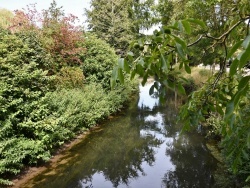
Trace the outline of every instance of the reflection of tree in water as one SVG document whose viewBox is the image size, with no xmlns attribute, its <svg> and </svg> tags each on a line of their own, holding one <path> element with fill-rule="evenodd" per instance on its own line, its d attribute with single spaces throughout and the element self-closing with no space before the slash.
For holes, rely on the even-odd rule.
<svg viewBox="0 0 250 188">
<path fill-rule="evenodd" d="M 172 162 L 176 167 L 174 171 L 168 171 L 165 175 L 163 179 L 162 184 L 166 187 L 181 187 L 185 188 L 194 187 L 211 187 L 214 183 L 212 175 L 216 168 L 216 163 L 214 158 L 210 155 L 208 150 L 203 142 L 200 142 L 201 139 L 196 135 L 188 137 L 185 135 L 181 135 L 174 138 L 173 141 L 167 149 L 166 151 L 166 155 L 170 156 Z"/>
<path fill-rule="evenodd" d="M 144 136 L 140 135 L 140 131 L 139 127 L 133 124 L 132 126 L 127 121 L 122 123 L 119 125 L 115 125 L 105 131 L 108 131 L 104 134 L 95 135 L 95 139 L 92 139 L 98 144 L 94 149 L 95 153 L 90 161 L 94 164 L 88 168 L 96 170 L 93 172 L 102 172 L 107 180 L 111 181 L 114 187 L 116 187 L 120 184 L 128 184 L 130 178 L 136 178 L 144 174 L 142 167 L 142 162 L 146 162 L 151 166 L 155 160 L 153 147 L 156 147 L 163 142 L 159 140 L 152 135 Z M 80 178 L 84 179 L 85 177 Z"/>
<path fill-rule="evenodd" d="M 201 141 L 202 137 L 196 133 L 189 133 L 192 136 L 186 136 L 189 134 L 180 134 L 181 127 L 182 126 L 176 123 L 178 113 L 176 107 L 175 109 L 176 101 L 173 102 L 174 95 L 169 95 L 165 104 L 162 104 L 151 109 L 141 108 L 138 109 L 137 120 L 140 124 L 142 129 L 153 130 L 167 138 L 172 138 L 167 145 L 166 155 L 170 156 L 172 164 L 175 165 L 174 171 L 168 171 L 164 176 L 162 182 L 162 186 L 171 188 L 180 187 L 210 187 L 214 184 L 212 175 L 216 168 L 216 162 L 214 158 L 210 155 L 208 150 L 205 144 Z M 150 116 L 157 117 L 157 113 L 161 112 L 161 117 L 163 117 L 163 126 L 159 126 L 158 121 L 144 121 Z M 181 100 L 176 102 L 181 105 Z"/>
<path fill-rule="evenodd" d="M 45 174 L 41 179 L 46 178 L 50 184 L 44 185 L 41 181 L 37 187 L 68 187 L 72 188 L 93 187 L 96 181 L 95 177 L 100 181 L 112 182 L 108 185 L 116 187 L 122 184 L 128 185 L 132 180 L 145 175 L 144 168 L 145 162 L 151 166 L 155 164 L 155 153 L 157 149 L 165 140 L 165 138 L 171 138 L 167 146 L 166 155 L 171 157 L 171 162 L 177 167 L 172 171 L 168 171 L 165 175 L 162 181 L 162 185 L 166 187 L 208 187 L 212 181 L 210 174 L 214 167 L 208 163 L 208 154 L 204 145 L 200 140 L 194 140 L 198 137 L 194 136 L 190 139 L 184 135 L 179 135 L 180 127 L 176 122 L 177 111 L 172 100 L 173 96 L 170 96 L 165 104 L 149 108 L 145 106 L 137 107 L 134 109 L 130 109 L 130 113 L 125 116 L 111 122 L 108 122 L 106 126 L 103 130 L 98 130 L 88 136 L 83 143 L 73 149 L 77 156 L 72 158 L 67 164 L 63 164 L 61 169 L 56 172 L 56 176 Z M 100 180 L 99 178 L 105 178 Z"/>
</svg>

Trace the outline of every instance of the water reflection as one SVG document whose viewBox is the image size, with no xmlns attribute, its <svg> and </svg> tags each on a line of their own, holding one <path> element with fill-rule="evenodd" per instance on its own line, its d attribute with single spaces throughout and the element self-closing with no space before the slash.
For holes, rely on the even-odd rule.
<svg viewBox="0 0 250 188">
<path fill-rule="evenodd" d="M 141 187 L 145 188 L 160 187 L 210 187 L 214 184 L 212 175 L 216 167 L 216 162 L 207 149 L 201 136 L 195 133 L 179 135 L 180 125 L 176 124 L 176 110 L 171 97 L 168 98 L 167 105 L 159 104 L 158 99 L 150 97 L 148 94 L 150 84 L 145 87 L 140 87 L 141 91 L 138 103 L 127 111 L 125 115 L 106 123 L 102 128 L 89 135 L 83 142 L 72 149 L 70 155 L 66 158 L 72 158 L 65 164 L 61 164 L 55 169 L 49 169 L 44 173 L 37 177 L 25 187 L 41 187 L 46 188 L 57 187 L 82 188 L 129 187 L 134 188 Z"/>
</svg>

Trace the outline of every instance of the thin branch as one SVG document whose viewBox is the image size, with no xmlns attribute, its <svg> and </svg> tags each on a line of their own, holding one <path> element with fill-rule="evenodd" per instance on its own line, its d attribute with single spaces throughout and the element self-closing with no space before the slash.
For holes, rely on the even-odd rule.
<svg viewBox="0 0 250 188">
<path fill-rule="evenodd" d="M 190 47 L 198 43 L 198 42 L 205 36 L 201 35 L 200 36 L 197 40 L 192 43 L 187 45 L 187 47 Z"/>
<path fill-rule="evenodd" d="M 203 104 L 204 104 L 208 101 L 208 97 L 214 92 L 215 88 L 217 85 L 220 79 L 225 72 L 225 69 L 227 57 L 228 52 L 225 40 L 223 43 L 223 44 L 225 51 L 225 55 L 224 59 L 222 63 L 222 68 L 221 66 L 220 70 L 211 86 L 212 86 L 212 89 L 210 91 L 206 96 Z"/>
<path fill-rule="evenodd" d="M 223 37 L 226 37 L 239 25 L 243 22 L 249 19 L 250 19 L 250 16 L 246 16 L 248 17 L 243 18 L 236 23 L 230 28 L 229 29 L 228 31 L 223 34 L 219 37 L 214 37 L 210 35 L 206 34 L 206 37 L 209 38 L 219 41 L 220 40 L 225 38 Z"/>
<path fill-rule="evenodd" d="M 249 30 L 250 28 L 249 27 L 250 23 L 250 19 L 248 19 L 247 30 L 246 36 L 250 35 L 249 34 Z"/>
</svg>

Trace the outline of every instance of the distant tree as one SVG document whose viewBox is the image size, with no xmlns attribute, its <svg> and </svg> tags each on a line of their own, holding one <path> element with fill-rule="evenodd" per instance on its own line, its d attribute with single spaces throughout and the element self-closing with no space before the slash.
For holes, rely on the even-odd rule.
<svg viewBox="0 0 250 188">
<path fill-rule="evenodd" d="M 10 25 L 11 22 L 10 21 L 14 16 L 14 14 L 10 11 L 6 9 L 1 9 L 0 7 L 0 27 L 1 27 L 5 29 L 7 29 Z"/>
<path fill-rule="evenodd" d="M 15 15 L 13 19 L 12 24 L 11 31 L 16 33 L 29 32 L 36 32 L 43 46 L 54 59 L 54 64 L 49 67 L 52 72 L 58 71 L 63 66 L 68 65 L 72 66 L 80 63 L 80 60 L 78 56 L 79 53 L 85 49 L 79 47 L 79 43 L 83 42 L 82 28 L 73 25 L 77 19 L 77 17 L 71 14 L 66 17 L 62 7 L 58 7 L 55 0 L 53 0 L 48 10 L 43 10 L 42 12 L 38 12 L 35 5 L 36 4 L 27 6 L 27 9 L 19 10 L 15 11 Z"/>
<path fill-rule="evenodd" d="M 129 15 L 128 9 L 130 8 L 130 0 L 91 0 L 90 3 L 92 8 L 89 10 L 85 9 L 85 13 L 87 17 L 88 24 L 88 28 L 93 32 L 100 38 L 104 40 L 116 49 L 116 54 L 123 54 L 127 49 L 134 36 L 132 28 L 133 28 L 133 21 Z"/>
<path fill-rule="evenodd" d="M 135 35 L 139 35 L 140 30 L 143 30 L 151 28 L 154 23 L 153 18 L 153 13 L 154 15 L 153 8 L 156 2 L 153 0 L 143 0 L 145 1 L 137 0 L 133 0 L 135 1 L 130 1 L 129 14 L 133 22 L 133 31 Z"/>
</svg>

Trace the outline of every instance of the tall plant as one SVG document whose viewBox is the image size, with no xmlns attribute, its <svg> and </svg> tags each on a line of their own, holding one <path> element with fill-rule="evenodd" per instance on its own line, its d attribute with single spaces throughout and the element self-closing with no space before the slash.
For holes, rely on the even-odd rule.
<svg viewBox="0 0 250 188">
<path fill-rule="evenodd" d="M 48 10 L 43 10 L 42 13 L 37 11 L 36 6 L 34 5 L 27 6 L 27 9 L 19 10 L 15 11 L 15 16 L 12 23 L 13 23 L 12 32 L 30 32 L 28 31 L 36 32 L 44 48 L 51 54 L 54 59 L 54 64 L 51 65 L 51 73 L 58 71 L 62 67 L 66 65 L 72 66 L 80 64 L 80 60 L 78 57 L 79 52 L 85 50 L 78 45 L 84 41 L 82 33 L 82 29 L 78 26 L 75 26 L 75 22 L 77 19 L 77 17 L 71 14 L 66 17 L 62 8 L 63 7 L 57 7 L 56 1 L 54 0 Z"/>
</svg>

